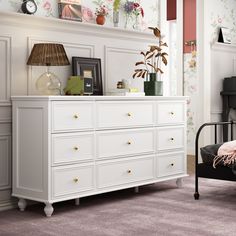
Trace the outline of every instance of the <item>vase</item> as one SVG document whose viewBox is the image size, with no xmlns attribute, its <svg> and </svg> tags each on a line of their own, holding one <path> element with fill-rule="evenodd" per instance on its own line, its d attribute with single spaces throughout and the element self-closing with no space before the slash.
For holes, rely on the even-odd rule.
<svg viewBox="0 0 236 236">
<path fill-rule="evenodd" d="M 96 19 L 96 23 L 99 25 L 104 25 L 106 20 L 104 15 L 97 15 Z"/>
<path fill-rule="evenodd" d="M 149 73 L 149 81 L 156 81 L 157 79 L 157 73 L 153 72 L 151 73 Z"/>
<path fill-rule="evenodd" d="M 136 30 L 140 30 L 140 19 L 138 15 L 134 17 L 136 18 L 135 19 L 133 25 L 133 29 Z"/>
<path fill-rule="evenodd" d="M 163 81 L 158 81 L 157 78 L 157 73 L 150 73 L 148 74 L 149 78 L 148 76 L 148 81 L 145 81 L 144 84 L 144 91 L 146 96 L 163 96 Z"/>
<path fill-rule="evenodd" d="M 144 88 L 145 96 L 163 96 L 163 81 L 145 81 L 144 84 Z"/>
<path fill-rule="evenodd" d="M 125 19 L 125 23 L 124 28 L 127 29 L 130 25 L 131 18 L 130 14 L 126 14 Z"/>
<path fill-rule="evenodd" d="M 114 27 L 118 27 L 119 21 L 119 11 L 113 11 L 113 21 Z"/>
</svg>

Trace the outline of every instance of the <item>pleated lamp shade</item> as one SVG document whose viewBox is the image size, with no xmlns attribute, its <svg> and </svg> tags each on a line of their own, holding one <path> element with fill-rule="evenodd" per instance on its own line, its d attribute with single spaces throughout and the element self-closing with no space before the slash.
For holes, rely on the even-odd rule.
<svg viewBox="0 0 236 236">
<path fill-rule="evenodd" d="M 46 43 L 40 43 L 38 44 L 34 44 L 33 48 L 27 62 L 27 65 L 40 66 L 63 66 L 68 65 L 70 64 L 68 59 L 64 48 L 62 44 Z"/>
<path fill-rule="evenodd" d="M 61 83 L 58 77 L 53 73 L 49 71 L 49 67 L 52 66 L 63 66 L 70 65 L 70 63 L 68 59 L 64 48 L 62 44 L 46 43 L 40 43 L 38 44 L 34 44 L 33 48 L 27 62 L 27 65 L 36 66 L 46 66 L 47 70 L 47 71 L 40 76 L 37 80 L 36 83 L 36 87 L 38 91 L 41 95 L 61 95 Z"/>
</svg>

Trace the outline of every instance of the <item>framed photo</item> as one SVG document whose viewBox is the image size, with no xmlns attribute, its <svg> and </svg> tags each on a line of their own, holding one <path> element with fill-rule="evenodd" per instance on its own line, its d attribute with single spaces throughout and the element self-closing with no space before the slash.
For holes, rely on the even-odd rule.
<svg viewBox="0 0 236 236">
<path fill-rule="evenodd" d="M 82 22 L 82 12 L 81 1 L 79 0 L 59 0 L 58 3 L 58 8 L 59 18 L 63 19 L 79 21 Z"/>
<path fill-rule="evenodd" d="M 225 27 L 221 27 L 219 33 L 218 43 L 219 42 L 229 44 L 231 44 L 231 36 L 230 29 Z"/>
<path fill-rule="evenodd" d="M 74 76 L 79 75 L 84 77 L 85 78 L 92 78 L 93 80 L 93 95 L 103 95 L 102 79 L 101 66 L 101 59 L 97 58 L 93 58 L 77 57 L 72 57 L 72 66 L 73 74 Z"/>
</svg>

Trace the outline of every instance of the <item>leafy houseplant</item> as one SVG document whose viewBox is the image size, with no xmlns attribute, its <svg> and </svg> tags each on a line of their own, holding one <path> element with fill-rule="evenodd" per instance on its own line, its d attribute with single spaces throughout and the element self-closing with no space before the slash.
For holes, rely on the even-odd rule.
<svg viewBox="0 0 236 236">
<path fill-rule="evenodd" d="M 162 69 L 161 68 L 161 64 L 164 64 L 166 66 L 168 62 L 167 59 L 168 54 L 162 50 L 164 47 L 168 47 L 166 43 L 162 41 L 161 31 L 156 27 L 155 28 L 151 27 L 149 27 L 153 32 L 153 33 L 158 40 L 158 41 L 157 45 L 151 45 L 149 46 L 149 50 L 145 52 L 141 51 L 141 55 L 143 55 L 143 60 L 138 62 L 136 62 L 135 66 L 138 66 L 142 68 L 135 69 L 135 71 L 133 75 L 133 78 L 147 78 L 145 79 L 149 80 L 144 82 L 144 86 L 145 94 L 148 95 L 161 95 L 163 94 L 162 89 L 162 81 L 157 81 L 157 75 L 160 75 L 164 73 Z"/>
</svg>

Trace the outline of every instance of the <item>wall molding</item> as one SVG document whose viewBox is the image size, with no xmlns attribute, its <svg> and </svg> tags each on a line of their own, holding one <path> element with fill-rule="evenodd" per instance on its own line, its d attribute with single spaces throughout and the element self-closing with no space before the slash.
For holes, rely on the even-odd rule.
<svg viewBox="0 0 236 236">
<path fill-rule="evenodd" d="M 6 190 L 11 189 L 11 156 L 11 135 L 4 134 L 0 134 L 0 142 L 6 142 L 4 146 L 5 146 L 6 150 L 6 156 L 0 157 L 4 159 L 6 159 L 7 165 L 1 166 L 0 167 L 0 171 L 2 167 L 3 168 L 7 171 L 6 176 L 6 182 L 4 183 L 0 183 L 0 190 Z"/>
<path fill-rule="evenodd" d="M 5 70 L 5 76 L 6 75 L 4 79 L 5 79 L 5 94 L 3 99 L 0 99 L 0 102 L 3 103 L 8 103 L 10 102 L 11 90 L 11 84 L 12 66 L 11 60 L 12 50 L 12 40 L 11 36 L 0 36 L 0 44 L 1 42 L 5 44 L 5 53 L 4 58 L 1 59 L 6 63 Z M 2 73 L 4 74 L 3 72 L 0 73 Z"/>
<path fill-rule="evenodd" d="M 140 50 L 138 49 L 134 49 L 118 47 L 108 46 L 103 47 L 105 48 L 104 53 L 105 51 L 104 66 L 105 73 L 104 83 L 105 91 L 108 92 L 109 90 L 108 84 L 107 81 L 109 80 L 108 65 L 109 60 L 111 60 L 111 58 L 109 58 L 109 53 L 118 53 L 122 54 L 122 53 L 126 55 L 129 54 L 139 55 L 140 54 Z"/>
<path fill-rule="evenodd" d="M 228 44 L 216 42 L 216 44 L 215 42 L 212 46 L 212 50 L 217 51 L 227 52 L 235 54 L 236 50 L 236 44 Z"/>
<path fill-rule="evenodd" d="M 22 27 L 24 26 L 28 28 L 33 29 L 37 28 L 38 30 L 42 30 L 57 31 L 67 33 L 79 33 L 87 35 L 91 35 L 95 37 L 106 37 L 118 39 L 126 39 L 144 42 L 146 40 L 156 42 L 156 40 L 150 32 L 143 32 L 134 30 L 130 30 L 112 27 L 102 26 L 94 24 L 82 22 L 71 21 L 54 18 L 49 18 L 17 13 L 2 11 L 0 11 L 0 20 L 2 25 L 9 25 Z"/>
<path fill-rule="evenodd" d="M 79 49 L 83 49 L 88 50 L 89 54 L 89 57 L 94 58 L 95 56 L 95 45 L 85 44 L 76 43 L 72 43 L 67 41 L 61 41 L 51 39 L 43 38 L 37 38 L 29 36 L 27 37 L 28 49 L 28 56 L 29 56 L 34 44 L 37 43 L 59 43 L 64 45 L 65 50 L 71 48 Z M 27 95 L 34 95 L 35 93 L 35 78 L 33 78 L 33 66 L 29 66 L 27 70 Z"/>
<path fill-rule="evenodd" d="M 17 200 L 6 200 L 4 201 L 0 201 L 0 211 L 3 211 L 12 209 L 17 208 Z"/>
</svg>

